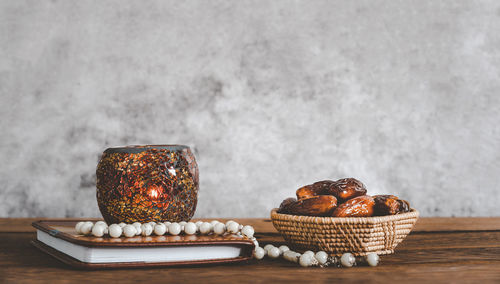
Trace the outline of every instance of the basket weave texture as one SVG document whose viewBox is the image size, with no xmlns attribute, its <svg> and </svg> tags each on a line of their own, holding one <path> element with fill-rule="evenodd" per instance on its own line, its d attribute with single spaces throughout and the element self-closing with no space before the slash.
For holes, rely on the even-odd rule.
<svg viewBox="0 0 500 284">
<path fill-rule="evenodd" d="M 356 255 L 365 255 L 372 252 L 379 254 L 389 254 L 393 253 L 395 248 L 411 231 L 418 218 L 419 214 L 417 210 L 413 209 L 409 212 L 395 215 L 375 217 L 322 217 L 302 216 L 283 214 L 278 213 L 276 208 L 271 211 L 271 218 L 274 226 L 293 249 L 301 251 L 308 250 L 322 250 L 332 255 L 340 256 L 347 251 Z"/>
</svg>

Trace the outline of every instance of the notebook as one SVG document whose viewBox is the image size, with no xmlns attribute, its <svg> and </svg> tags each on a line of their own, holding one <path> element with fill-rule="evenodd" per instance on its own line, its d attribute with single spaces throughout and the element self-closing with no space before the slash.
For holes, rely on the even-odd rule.
<svg viewBox="0 0 500 284">
<path fill-rule="evenodd" d="M 169 235 L 144 237 L 140 236 L 129 238 L 118 238 L 85 236 L 77 234 L 74 227 L 78 221 L 45 220 L 35 222 L 31 225 L 37 229 L 37 239 L 31 242 L 34 246 L 65 263 L 78 268 L 91 269 L 123 267 L 161 266 L 184 265 L 194 265 L 210 263 L 231 263 L 245 261 L 251 258 L 254 244 L 250 239 L 242 236 L 227 234 L 223 236 L 213 235 L 183 235 L 173 236 Z"/>
</svg>

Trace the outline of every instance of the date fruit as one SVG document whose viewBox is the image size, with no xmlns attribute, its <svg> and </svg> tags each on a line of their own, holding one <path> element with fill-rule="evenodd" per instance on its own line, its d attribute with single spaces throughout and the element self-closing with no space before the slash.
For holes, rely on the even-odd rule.
<svg viewBox="0 0 500 284">
<path fill-rule="evenodd" d="M 319 181 L 312 184 L 311 186 L 314 191 L 319 195 L 328 195 L 330 187 L 332 187 L 337 182 L 330 180 L 322 180 L 324 181 Z"/>
<path fill-rule="evenodd" d="M 325 181 L 320 181 L 313 183 L 314 184 L 304 186 L 300 188 L 296 191 L 296 194 L 298 199 L 302 199 L 320 195 L 332 195 L 329 192 L 330 187 L 334 185 L 336 181 L 327 180 L 323 180 Z"/>
<path fill-rule="evenodd" d="M 408 212 L 410 207 L 408 202 L 406 200 L 402 200 L 397 197 L 393 195 L 377 195 L 373 196 L 375 201 L 374 211 L 374 215 L 377 216 L 394 215 L 399 213 Z"/>
<path fill-rule="evenodd" d="M 323 180 L 301 187 L 296 190 L 297 199 L 293 198 L 289 198 L 283 201 L 280 206 L 278 212 L 288 214 L 316 216 L 355 217 L 363 217 L 392 215 L 410 211 L 410 204 L 405 200 L 400 199 L 396 196 L 392 195 L 380 195 L 372 196 L 366 195 L 367 190 L 364 184 L 360 181 L 354 178 L 344 178 L 336 181 L 330 180 Z"/>
<path fill-rule="evenodd" d="M 339 204 L 356 197 L 366 195 L 367 190 L 363 183 L 357 179 L 351 178 L 346 178 L 335 181 L 335 183 L 330 186 L 325 194 L 329 194 L 334 196 L 338 198 Z"/>
<path fill-rule="evenodd" d="M 373 216 L 374 212 L 374 208 L 375 202 L 372 196 L 364 195 L 350 199 L 344 203 L 338 206 L 334 211 L 332 215 L 334 217 L 368 217 Z"/>
<path fill-rule="evenodd" d="M 298 200 L 295 202 L 290 204 L 286 207 L 286 211 L 290 214 L 296 215 L 317 216 L 330 216 L 337 206 L 337 200 L 334 196 L 326 195 L 320 195 Z"/>
<path fill-rule="evenodd" d="M 399 199 L 399 202 L 402 204 L 400 205 L 401 211 L 398 213 L 403 213 L 411 211 L 410 210 L 410 204 L 409 202 L 405 200 Z"/>
<path fill-rule="evenodd" d="M 297 197 L 299 200 L 302 199 L 320 195 L 332 195 L 336 197 L 340 203 L 344 202 L 352 198 L 366 194 L 366 188 L 360 181 L 353 178 L 345 178 L 336 181 L 328 180 L 319 181 L 312 184 L 301 187 L 296 192 Z"/>
<path fill-rule="evenodd" d="M 291 197 L 282 201 L 278 210 L 279 213 L 287 213 L 289 205 L 290 205 L 297 201 L 297 199 L 293 197 Z"/>
<path fill-rule="evenodd" d="M 397 197 L 393 195 L 375 195 L 374 197 L 373 195 L 375 202 L 374 213 L 376 216 L 393 215 L 399 212 L 400 208 L 400 202 L 399 202 Z"/>
<path fill-rule="evenodd" d="M 307 185 L 297 189 L 296 194 L 298 200 L 312 197 L 318 195 L 316 191 L 315 192 L 312 186 L 313 185 Z"/>
</svg>

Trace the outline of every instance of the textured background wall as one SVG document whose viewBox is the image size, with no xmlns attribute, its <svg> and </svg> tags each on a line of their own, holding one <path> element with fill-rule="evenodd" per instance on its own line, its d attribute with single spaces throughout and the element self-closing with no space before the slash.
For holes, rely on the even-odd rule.
<svg viewBox="0 0 500 284">
<path fill-rule="evenodd" d="M 194 148 L 200 166 L 201 184 L 197 217 L 263 217 L 285 197 L 292 196 L 298 186 L 322 179 L 352 176 L 363 180 L 371 193 L 393 193 L 408 199 L 426 216 L 498 216 L 500 170 L 500 3 L 495 1 L 84 1 L 10 1 L 0 0 L 0 217 L 49 216 L 99 216 L 95 198 L 95 167 L 101 152 L 109 146 L 154 143 L 184 143 Z"/>
</svg>

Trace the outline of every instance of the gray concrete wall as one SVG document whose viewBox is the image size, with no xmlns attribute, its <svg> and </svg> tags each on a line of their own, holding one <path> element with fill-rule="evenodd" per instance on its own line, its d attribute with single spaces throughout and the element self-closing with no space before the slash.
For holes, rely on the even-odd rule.
<svg viewBox="0 0 500 284">
<path fill-rule="evenodd" d="M 154 143 L 184 143 L 194 148 L 200 168 L 201 182 L 197 217 L 265 217 L 284 197 L 292 196 L 298 186 L 325 178 L 357 177 L 365 183 L 371 193 L 392 193 L 408 199 L 425 216 L 499 216 L 500 143 L 500 1 L 105 1 L 12 1 L 0 0 L 0 217 L 51 216 L 99 217 L 95 199 L 95 169 L 100 153 L 109 146 Z"/>
</svg>

